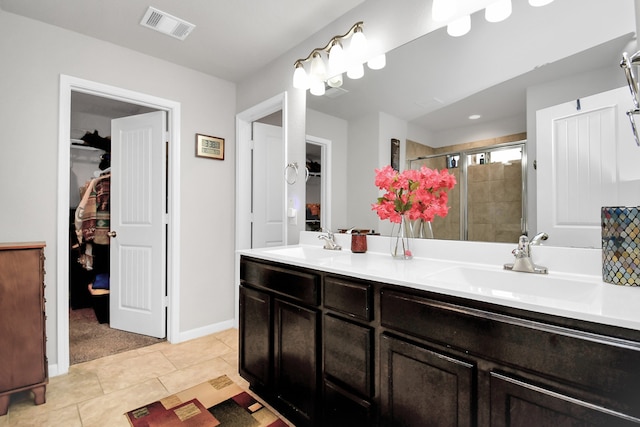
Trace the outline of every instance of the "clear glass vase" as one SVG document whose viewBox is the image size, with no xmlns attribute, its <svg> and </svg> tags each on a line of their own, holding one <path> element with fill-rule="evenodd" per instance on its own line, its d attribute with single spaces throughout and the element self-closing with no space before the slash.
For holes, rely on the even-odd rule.
<svg viewBox="0 0 640 427">
<path fill-rule="evenodd" d="M 411 221 L 407 220 L 408 231 L 409 237 L 415 238 L 430 239 L 434 239 L 433 233 L 432 226 L 430 221 L 425 221 L 421 219 Z"/>
<path fill-rule="evenodd" d="M 390 239 L 390 250 L 391 256 L 395 259 L 401 259 L 405 260 L 412 259 L 413 255 L 410 249 L 410 241 L 411 239 L 410 234 L 411 230 L 410 221 L 403 216 L 400 223 L 392 223 L 392 227 Z"/>
</svg>

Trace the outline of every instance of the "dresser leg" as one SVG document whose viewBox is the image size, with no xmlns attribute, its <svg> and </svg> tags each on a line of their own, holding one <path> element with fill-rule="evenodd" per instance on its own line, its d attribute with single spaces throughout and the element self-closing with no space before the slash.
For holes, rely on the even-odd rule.
<svg viewBox="0 0 640 427">
<path fill-rule="evenodd" d="M 46 385 L 36 387 L 31 390 L 34 394 L 34 401 L 35 405 L 39 405 L 45 403 L 46 401 L 46 395 L 45 397 L 46 389 Z"/>
<path fill-rule="evenodd" d="M 9 401 L 9 397 L 11 397 L 7 394 L 0 396 L 0 416 L 6 415 L 8 411 Z"/>
</svg>

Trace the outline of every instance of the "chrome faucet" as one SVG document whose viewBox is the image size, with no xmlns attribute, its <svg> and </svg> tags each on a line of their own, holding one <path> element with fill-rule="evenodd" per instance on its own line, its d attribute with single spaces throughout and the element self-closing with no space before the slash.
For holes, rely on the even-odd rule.
<svg viewBox="0 0 640 427">
<path fill-rule="evenodd" d="M 532 250 L 531 246 L 548 239 L 548 233 L 540 232 L 529 241 L 528 237 L 525 235 L 520 236 L 517 248 L 512 251 L 512 252 L 515 257 L 515 263 L 504 264 L 504 269 L 521 272 L 544 274 L 548 274 L 548 268 L 546 267 L 538 266 L 533 263 L 532 256 Z"/>
<path fill-rule="evenodd" d="M 318 239 L 325 240 L 324 249 L 331 250 L 340 250 L 343 248 L 335 242 L 334 237 L 334 233 L 329 230 L 323 230 L 325 231 L 323 232 L 327 234 L 322 234 L 318 235 Z"/>
</svg>

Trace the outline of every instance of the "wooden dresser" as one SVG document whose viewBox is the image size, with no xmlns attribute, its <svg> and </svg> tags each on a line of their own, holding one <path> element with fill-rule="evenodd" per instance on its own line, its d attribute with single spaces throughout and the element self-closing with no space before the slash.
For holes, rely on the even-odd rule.
<svg viewBox="0 0 640 427">
<path fill-rule="evenodd" d="M 34 393 L 36 405 L 44 403 L 48 373 L 46 353 L 44 282 L 44 242 L 31 242 L 27 243 L 0 243 L 0 416 L 7 414 L 10 394 L 29 389 Z"/>
</svg>

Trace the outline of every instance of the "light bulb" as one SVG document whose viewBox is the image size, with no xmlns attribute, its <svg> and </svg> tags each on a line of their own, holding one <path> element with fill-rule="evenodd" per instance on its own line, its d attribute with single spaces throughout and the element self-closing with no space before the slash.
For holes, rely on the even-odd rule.
<svg viewBox="0 0 640 427">
<path fill-rule="evenodd" d="M 343 83 L 343 78 L 342 73 L 332 77 L 327 80 L 327 84 L 331 87 L 338 88 L 336 87 L 341 87 Z"/>
<path fill-rule="evenodd" d="M 367 43 L 366 38 L 363 33 L 361 29 L 356 29 L 352 37 L 349 49 L 349 56 L 351 61 L 364 62 L 365 56 L 367 52 Z"/>
<path fill-rule="evenodd" d="M 364 68 L 362 63 L 357 63 L 355 64 L 354 64 L 349 68 L 347 72 L 347 76 L 351 79 L 358 79 L 364 76 Z"/>
<path fill-rule="evenodd" d="M 302 64 L 298 63 L 296 66 L 293 77 L 293 84 L 294 88 L 307 90 L 309 87 L 309 80 L 306 72 Z"/>
<path fill-rule="evenodd" d="M 315 79 L 322 81 L 326 78 L 327 70 L 324 62 L 320 54 L 316 52 L 313 54 L 313 58 L 311 62 L 310 75 Z"/>
<path fill-rule="evenodd" d="M 386 65 L 386 56 L 383 52 L 383 54 L 378 55 L 370 59 L 367 64 L 370 69 L 375 70 L 379 70 L 385 67 Z"/>
<path fill-rule="evenodd" d="M 448 24 L 447 31 L 450 36 L 457 37 L 462 36 L 466 34 L 470 31 L 471 25 L 470 15 L 465 15 Z"/>
<path fill-rule="evenodd" d="M 328 59 L 329 74 L 342 73 L 346 67 L 346 56 L 344 51 L 340 42 L 335 41 L 331 48 L 329 52 L 329 61 Z"/>
<path fill-rule="evenodd" d="M 544 6 L 552 2 L 554 0 L 529 0 L 529 4 L 534 7 L 537 7 Z"/>
<path fill-rule="evenodd" d="M 310 86 L 310 90 L 311 94 L 318 96 L 321 96 L 325 94 L 325 85 L 323 80 L 320 80 L 316 78 L 312 78 L 311 81 Z"/>
<path fill-rule="evenodd" d="M 454 16 L 456 9 L 456 1 L 450 0 L 433 0 L 432 9 L 432 20 L 437 22 L 441 22 L 446 21 L 450 19 Z"/>
<path fill-rule="evenodd" d="M 489 22 L 498 22 L 502 21 L 506 19 L 511 15 L 512 11 L 512 5 L 511 0 L 498 0 L 488 5 L 485 10 L 485 19 Z"/>
</svg>

